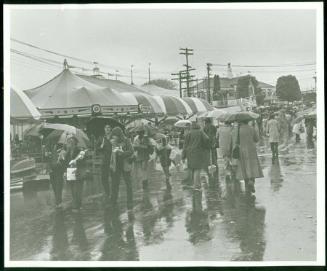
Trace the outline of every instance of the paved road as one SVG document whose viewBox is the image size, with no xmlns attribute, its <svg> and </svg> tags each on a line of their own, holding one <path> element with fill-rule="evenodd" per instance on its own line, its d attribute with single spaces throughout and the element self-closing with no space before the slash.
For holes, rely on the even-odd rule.
<svg viewBox="0 0 327 271">
<path fill-rule="evenodd" d="M 315 260 L 316 250 L 316 155 L 315 150 L 307 150 L 303 143 L 289 147 L 280 153 L 279 162 L 272 163 L 269 152 L 264 147 L 260 153 L 260 159 L 264 172 L 264 178 L 256 180 L 256 190 L 255 197 L 249 197 L 242 192 L 242 185 L 238 189 L 230 191 L 225 183 L 221 166 L 219 181 L 203 179 L 203 196 L 196 195 L 180 180 L 185 177 L 185 173 L 173 171 L 173 188 L 170 192 L 166 190 L 162 172 L 158 171 L 152 173 L 149 193 L 143 193 L 141 185 L 135 182 L 135 221 L 128 221 L 125 205 L 125 188 L 123 182 L 121 186 L 120 207 L 116 214 L 104 206 L 101 195 L 101 185 L 95 181 L 88 182 L 85 187 L 85 198 L 82 212 L 74 215 L 69 208 L 70 194 L 65 189 L 64 196 L 66 208 L 61 212 L 54 212 L 52 205 L 52 194 L 46 185 L 20 192 L 11 194 L 11 260 L 164 260 L 170 261 L 187 260 L 213 260 L 217 261 L 266 260 Z"/>
</svg>

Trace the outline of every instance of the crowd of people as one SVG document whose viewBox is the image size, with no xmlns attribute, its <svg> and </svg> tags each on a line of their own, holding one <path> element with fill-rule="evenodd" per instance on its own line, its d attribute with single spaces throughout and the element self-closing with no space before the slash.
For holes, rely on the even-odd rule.
<svg viewBox="0 0 327 271">
<path fill-rule="evenodd" d="M 296 116 L 291 116 L 282 111 L 271 112 L 267 115 L 261 113 L 259 118 L 231 121 L 227 119 L 219 122 L 219 126 L 214 125 L 211 118 L 207 118 L 202 126 L 197 120 L 184 128 L 180 129 L 179 144 L 170 144 L 171 135 L 165 134 L 155 141 L 144 127 L 137 130 L 135 135 L 130 134 L 120 127 L 103 126 L 104 134 L 96 140 L 94 151 L 101 157 L 101 179 L 105 201 L 107 205 L 116 208 L 118 204 L 119 191 L 121 179 L 125 182 L 127 194 L 127 208 L 129 217 L 133 218 L 133 181 L 138 180 L 145 191 L 149 189 L 149 174 L 153 169 L 150 165 L 150 161 L 154 156 L 158 161 L 164 174 L 165 183 L 168 190 L 172 189 L 170 168 L 173 163 L 176 167 L 182 165 L 187 173 L 186 180 L 201 199 L 202 192 L 201 188 L 203 176 L 218 176 L 218 157 L 224 160 L 224 173 L 226 182 L 237 186 L 243 179 L 245 186 L 245 192 L 251 194 L 255 193 L 255 179 L 263 177 L 263 174 L 257 152 L 257 143 L 267 140 L 270 144 L 273 162 L 278 159 L 279 153 L 278 149 L 280 144 L 286 145 L 290 143 L 293 133 L 295 144 L 300 141 L 300 133 L 307 132 L 307 147 L 311 149 L 314 145 L 314 136 L 315 120 L 307 120 L 293 123 Z M 50 180 L 55 197 L 56 208 L 62 208 L 62 196 L 64 180 L 66 179 L 72 194 L 72 208 L 74 212 L 78 212 L 82 205 L 83 183 L 88 178 L 85 161 L 88 153 L 78 147 L 78 140 L 74 135 L 70 135 L 66 144 L 54 144 L 46 153 L 50 174 Z"/>
</svg>

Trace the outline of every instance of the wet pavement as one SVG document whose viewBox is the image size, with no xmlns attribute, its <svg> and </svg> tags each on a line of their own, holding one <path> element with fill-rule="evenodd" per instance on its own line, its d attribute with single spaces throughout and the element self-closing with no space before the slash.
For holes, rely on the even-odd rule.
<svg viewBox="0 0 327 271">
<path fill-rule="evenodd" d="M 225 184 L 222 161 L 219 161 L 219 181 L 215 178 L 203 179 L 203 193 L 194 192 L 181 180 L 185 178 L 185 173 L 172 170 L 172 191 L 166 190 L 163 173 L 157 170 L 152 173 L 149 191 L 144 193 L 140 184 L 134 181 L 135 220 L 129 220 L 126 209 L 126 194 L 124 182 L 121 182 L 119 210 L 112 211 L 103 201 L 101 184 L 98 180 L 86 181 L 84 188 L 85 194 L 82 211 L 77 214 L 71 212 L 70 205 L 70 193 L 65 187 L 64 202 L 65 208 L 61 211 L 55 211 L 53 207 L 53 195 L 47 183 L 25 187 L 24 192 L 11 193 L 11 215 L 10 260 L 82 260 L 115 261 L 119 260 L 204 261 L 280 261 L 289 260 L 314 261 L 316 256 L 316 150 L 307 150 L 304 144 L 300 143 L 281 150 L 279 160 L 272 162 L 268 148 L 262 147 L 259 154 L 265 177 L 256 180 L 256 196 L 250 196 L 243 192 L 243 182 L 239 186 L 231 187 Z"/>
</svg>

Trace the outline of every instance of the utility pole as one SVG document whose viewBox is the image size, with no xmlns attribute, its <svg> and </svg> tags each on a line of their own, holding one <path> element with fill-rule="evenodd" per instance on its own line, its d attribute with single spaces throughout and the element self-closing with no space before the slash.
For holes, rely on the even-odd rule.
<svg viewBox="0 0 327 271">
<path fill-rule="evenodd" d="M 134 85 L 133 80 L 133 67 L 135 66 L 131 65 L 131 85 Z"/>
<path fill-rule="evenodd" d="M 151 76 L 151 72 L 150 68 L 151 64 L 149 61 L 148 72 L 148 77 L 149 79 L 148 80 L 150 85 L 151 78 L 150 74 Z"/>
<path fill-rule="evenodd" d="M 180 71 L 177 73 L 173 73 L 170 75 L 176 76 L 176 75 L 179 77 L 171 79 L 172 80 L 178 80 L 179 82 L 179 95 L 181 99 L 183 95 L 182 94 L 182 72 Z"/>
<path fill-rule="evenodd" d="M 178 54 L 185 55 L 186 59 L 186 64 L 184 65 L 186 68 L 186 85 L 187 95 L 188 97 L 192 96 L 190 94 L 190 74 L 189 74 L 191 66 L 189 66 L 189 62 L 188 57 L 191 55 L 193 55 L 193 49 L 187 48 L 180 48 L 180 53 Z"/>
<path fill-rule="evenodd" d="M 116 70 L 115 73 L 115 80 L 117 81 L 118 72 L 120 71 Z"/>
<path fill-rule="evenodd" d="M 207 84 L 207 99 L 209 103 L 211 103 L 211 99 L 210 86 L 210 77 L 211 73 L 210 75 L 212 65 L 211 63 L 207 63 L 207 81 L 208 79 Z"/>
</svg>

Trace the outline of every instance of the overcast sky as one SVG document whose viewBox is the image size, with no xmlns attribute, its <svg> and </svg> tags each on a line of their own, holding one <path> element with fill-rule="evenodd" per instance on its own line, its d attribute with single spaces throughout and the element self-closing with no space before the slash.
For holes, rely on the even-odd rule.
<svg viewBox="0 0 327 271">
<path fill-rule="evenodd" d="M 226 64 L 230 62 L 235 65 L 280 65 L 296 63 L 312 63 L 316 61 L 316 38 L 315 11 L 311 10 L 123 10 L 67 10 L 58 8 L 57 10 L 12 10 L 10 19 L 11 27 L 11 37 L 53 51 L 91 61 L 97 61 L 110 67 L 100 67 L 102 71 L 114 73 L 117 69 L 123 76 L 122 81 L 130 82 L 130 64 L 134 65 L 134 83 L 141 84 L 147 80 L 148 63 L 151 62 L 152 78 L 164 78 L 171 79 L 170 73 L 178 71 L 185 61 L 185 57 L 178 54 L 180 47 L 194 48 L 194 56 L 190 56 L 190 64 L 198 70 L 194 73 L 201 79 L 206 75 L 206 63 Z M 60 72 L 62 68 L 38 62 L 12 53 L 11 64 L 12 85 L 22 90 L 33 87 L 45 82 Z M 234 76 L 249 71 L 261 81 L 274 84 L 280 75 L 294 74 L 298 77 L 302 90 L 314 86 L 314 66 L 300 66 L 298 67 L 264 68 L 233 68 Z M 62 62 L 64 58 L 53 55 L 12 42 L 10 48 Z M 226 73 L 226 68 L 215 66 L 212 71 L 222 76 Z M 89 68 L 93 67 L 90 65 L 68 59 L 69 64 Z"/>
</svg>

